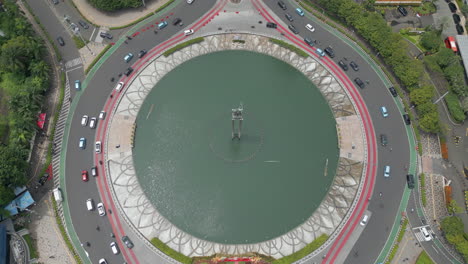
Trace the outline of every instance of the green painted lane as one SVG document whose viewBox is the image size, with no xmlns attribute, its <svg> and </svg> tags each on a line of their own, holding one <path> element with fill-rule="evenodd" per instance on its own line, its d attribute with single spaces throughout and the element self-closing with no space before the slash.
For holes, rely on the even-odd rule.
<svg viewBox="0 0 468 264">
<path fill-rule="evenodd" d="M 445 250 L 445 249 L 439 239 L 435 238 L 437 239 L 434 239 L 434 243 L 440 251 L 441 250 Z M 462 264 L 464 263 L 457 261 L 459 260 L 453 259 L 452 259 L 446 256 L 446 258 L 450 260 L 452 262 L 450 263 L 457 264 Z"/>
</svg>

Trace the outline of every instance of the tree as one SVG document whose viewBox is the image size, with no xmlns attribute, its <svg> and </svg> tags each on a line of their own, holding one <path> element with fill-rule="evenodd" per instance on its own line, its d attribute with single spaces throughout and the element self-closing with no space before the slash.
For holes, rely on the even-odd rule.
<svg viewBox="0 0 468 264">
<path fill-rule="evenodd" d="M 0 157 L 2 157 L 2 162 L 0 162 L 0 185 L 7 187 L 15 187 L 20 186 L 24 184 L 26 179 L 25 176 L 28 165 L 26 161 L 27 155 L 27 151 L 21 147 L 15 146 L 0 146 Z"/>
<path fill-rule="evenodd" d="M 16 197 L 12 188 L 9 188 L 3 185 L 0 185 L 0 208 L 1 208 L 10 202 Z M 4 215 L 3 214 L 0 210 L 0 215 Z"/>
<path fill-rule="evenodd" d="M 436 61 L 437 63 L 442 69 L 452 64 L 454 64 L 458 63 L 459 59 L 453 52 L 452 50 L 444 47 L 442 47 L 436 55 Z"/>
<path fill-rule="evenodd" d="M 437 112 L 437 108 L 436 105 L 431 102 L 427 102 L 422 104 L 417 105 L 417 107 L 416 108 L 419 115 L 423 116 L 430 113 Z"/>
<path fill-rule="evenodd" d="M 463 106 L 463 110 L 466 112 L 468 112 L 468 97 L 467 97 L 463 100 L 462 104 Z"/>
<path fill-rule="evenodd" d="M 424 86 L 419 88 L 413 89 L 410 93 L 410 101 L 417 105 L 421 105 L 431 101 L 432 98 L 434 94 L 433 89 L 433 87 L 429 86 Z"/>
<path fill-rule="evenodd" d="M 460 234 L 464 233 L 464 226 L 462 221 L 459 217 L 455 216 L 450 216 L 452 217 L 447 217 L 443 219 L 441 223 L 441 227 L 444 232 L 446 235 L 455 234 Z"/>
<path fill-rule="evenodd" d="M 428 31 L 423 34 L 421 38 L 420 43 L 423 47 L 432 52 L 437 52 L 442 43 L 441 39 L 440 38 L 440 33 L 437 31 Z"/>
<path fill-rule="evenodd" d="M 47 63 L 46 62 L 41 60 L 42 61 L 33 61 L 29 66 L 29 70 L 31 74 L 32 75 L 40 78 L 44 80 L 49 80 L 49 77 L 50 69 Z"/>
<path fill-rule="evenodd" d="M 447 207 L 448 212 L 451 214 L 458 214 L 463 212 L 463 210 L 458 204 L 456 201 L 457 200 L 452 199 Z"/>
<path fill-rule="evenodd" d="M 438 112 L 431 112 L 419 118 L 419 124 L 420 128 L 426 132 L 431 133 L 438 133 L 440 130 L 439 117 Z"/>
</svg>

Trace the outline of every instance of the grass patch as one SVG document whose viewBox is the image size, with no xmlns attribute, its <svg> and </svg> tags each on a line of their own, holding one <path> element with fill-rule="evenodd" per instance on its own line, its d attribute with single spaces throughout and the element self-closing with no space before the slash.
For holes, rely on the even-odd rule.
<svg viewBox="0 0 468 264">
<path fill-rule="evenodd" d="M 179 44 L 167 50 L 162 54 L 166 57 L 167 57 L 173 53 L 186 47 L 194 44 L 199 43 L 204 41 L 204 38 L 202 37 L 198 37 L 200 38 L 195 38 L 185 42 Z"/>
<path fill-rule="evenodd" d="M 415 264 L 434 264 L 434 263 L 429 257 L 425 251 L 422 251 L 420 255 L 419 255 Z"/>
<path fill-rule="evenodd" d="M 174 2 L 176 0 L 170 0 L 164 4 L 157 9 L 155 11 L 148 14 L 143 17 L 140 18 L 125 25 L 116 27 L 111 27 L 110 30 L 113 30 L 125 28 L 136 24 L 159 12 Z"/>
<path fill-rule="evenodd" d="M 23 235 L 23 237 L 24 241 L 25 240 L 27 244 L 29 249 L 30 257 L 32 259 L 37 259 L 39 257 L 38 253 L 36 249 L 36 244 L 35 242 L 30 235 L 31 234 L 27 234 Z"/>
<path fill-rule="evenodd" d="M 386 261 L 385 262 L 386 264 L 390 264 L 395 256 L 397 251 L 398 251 L 399 245 L 403 237 L 408 223 L 408 219 L 404 219 L 403 223 L 400 228 L 397 238 L 397 242 L 394 246 L 390 252 Z"/>
<path fill-rule="evenodd" d="M 328 240 L 329 236 L 325 234 L 320 235 L 322 236 L 317 237 L 317 238 L 302 249 L 288 256 L 279 259 L 272 262 L 272 264 L 289 264 L 299 260 L 308 255 L 317 249 L 322 245 Z"/>
<path fill-rule="evenodd" d="M 180 262 L 185 264 L 189 264 L 192 263 L 192 258 L 186 256 L 181 253 L 174 250 L 157 238 L 153 238 L 150 242 L 154 246 L 168 256 Z"/>
<path fill-rule="evenodd" d="M 240 43 L 244 44 L 245 42 L 245 40 L 235 39 L 232 41 L 235 43 Z"/>
<path fill-rule="evenodd" d="M 308 56 L 308 54 L 304 51 L 302 49 L 298 48 L 295 46 L 285 42 L 281 40 L 270 38 L 269 41 L 282 47 L 290 50 L 293 52 L 294 52 L 301 57 L 307 58 Z"/>
<path fill-rule="evenodd" d="M 425 182 L 425 174 L 423 173 L 421 173 L 419 177 L 420 179 L 420 183 L 421 187 L 420 191 L 421 195 L 422 205 L 425 207 L 427 203 L 426 197 Z"/>
<path fill-rule="evenodd" d="M 453 93 L 451 92 L 445 96 L 444 99 L 447 105 L 450 114 L 455 121 L 460 122 L 464 121 L 466 117 L 464 113 L 464 111 L 460 103 L 458 97 Z"/>
<path fill-rule="evenodd" d="M 111 47 L 113 45 L 108 44 L 96 57 L 88 67 L 86 68 L 85 73 L 86 75 L 93 67 L 101 58 Z"/>
<path fill-rule="evenodd" d="M 86 44 L 82 39 L 76 36 L 73 36 L 72 38 L 77 48 L 79 49 L 83 48 Z"/>
<path fill-rule="evenodd" d="M 420 5 L 412 8 L 415 12 L 420 14 L 422 15 L 426 15 L 435 13 L 437 10 L 435 6 L 432 2 L 428 1 L 426 2 L 424 2 Z"/>
</svg>

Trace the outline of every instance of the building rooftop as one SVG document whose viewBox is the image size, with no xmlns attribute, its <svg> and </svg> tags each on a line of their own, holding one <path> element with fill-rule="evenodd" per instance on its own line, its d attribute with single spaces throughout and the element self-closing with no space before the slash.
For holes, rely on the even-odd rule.
<svg viewBox="0 0 468 264">
<path fill-rule="evenodd" d="M 464 65 L 465 71 L 466 76 L 468 76 L 468 36 L 464 35 L 456 35 L 455 37 L 458 45 L 458 49 Z"/>
</svg>

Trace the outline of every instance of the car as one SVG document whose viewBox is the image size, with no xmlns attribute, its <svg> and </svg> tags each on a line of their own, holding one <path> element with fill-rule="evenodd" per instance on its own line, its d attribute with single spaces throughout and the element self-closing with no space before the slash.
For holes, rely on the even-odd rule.
<svg viewBox="0 0 468 264">
<path fill-rule="evenodd" d="M 88 117 L 89 119 L 88 115 L 83 115 L 81 120 L 81 124 L 82 126 L 86 126 L 88 122 Z"/>
<path fill-rule="evenodd" d="M 83 181 L 86 182 L 89 180 L 88 175 L 88 171 L 84 170 L 83 170 L 81 174 L 82 178 Z"/>
<path fill-rule="evenodd" d="M 388 88 L 393 97 L 397 97 L 398 95 L 398 94 L 395 88 L 394 87 L 390 87 Z"/>
<path fill-rule="evenodd" d="M 367 224 L 369 217 L 368 215 L 364 215 L 364 216 L 360 223 L 361 226 L 365 226 Z"/>
<path fill-rule="evenodd" d="M 452 16 L 455 24 L 459 24 L 461 21 L 461 19 L 459 15 L 457 14 L 453 14 Z"/>
<path fill-rule="evenodd" d="M 464 33 L 464 30 L 462 26 L 458 24 L 454 27 L 456 27 L 457 33 L 461 35 L 462 34 Z"/>
<path fill-rule="evenodd" d="M 382 116 L 385 118 L 389 116 L 388 112 L 385 106 L 382 106 L 380 109 Z"/>
<path fill-rule="evenodd" d="M 81 84 L 80 80 L 75 80 L 75 89 L 79 91 L 81 88 Z"/>
<path fill-rule="evenodd" d="M 277 24 L 276 24 L 272 22 L 268 22 L 266 25 L 267 28 L 277 28 Z"/>
<path fill-rule="evenodd" d="M 175 18 L 172 23 L 174 26 L 180 24 L 182 22 L 181 18 Z"/>
<path fill-rule="evenodd" d="M 120 82 L 116 85 L 115 90 L 118 92 L 120 92 L 123 87 L 124 87 L 124 83 L 122 82 Z"/>
<path fill-rule="evenodd" d="M 428 231 L 427 231 L 426 227 L 423 227 L 420 229 L 423 236 L 426 242 L 427 241 L 431 241 L 432 239 L 432 238 Z"/>
<path fill-rule="evenodd" d="M 145 55 L 147 54 L 147 50 L 144 49 L 140 51 L 138 55 L 139 58 L 141 58 Z"/>
<path fill-rule="evenodd" d="M 99 154 L 100 152 L 101 154 L 101 141 L 96 141 L 95 144 L 95 152 Z"/>
<path fill-rule="evenodd" d="M 325 53 L 322 49 L 318 48 L 317 47 L 316 52 L 320 57 L 324 57 L 325 55 Z"/>
<path fill-rule="evenodd" d="M 338 65 L 345 71 L 349 70 L 348 69 L 348 65 L 341 60 L 338 62 Z"/>
<path fill-rule="evenodd" d="M 330 58 L 334 58 L 335 56 L 333 49 L 330 47 L 328 47 L 323 50 L 328 54 Z"/>
<path fill-rule="evenodd" d="M 106 214 L 106 212 L 103 204 L 102 202 L 97 204 L 98 214 L 101 216 L 105 216 Z"/>
<path fill-rule="evenodd" d="M 44 173 L 44 175 L 38 179 L 38 184 L 42 185 L 41 186 L 45 184 L 49 177 L 49 174 L 48 173 Z"/>
<path fill-rule="evenodd" d="M 300 8 L 296 8 L 295 10 L 298 15 L 300 16 L 304 16 L 304 11 Z"/>
<path fill-rule="evenodd" d="M 188 36 L 194 34 L 194 30 L 193 29 L 189 29 L 184 31 L 184 36 Z"/>
<path fill-rule="evenodd" d="M 406 175 L 407 181 L 407 185 L 409 189 L 413 189 L 415 186 L 414 176 L 412 174 L 408 174 Z"/>
<path fill-rule="evenodd" d="M 100 35 L 100 37 L 110 39 L 114 38 L 113 37 L 110 33 L 106 32 L 101 32 Z"/>
<path fill-rule="evenodd" d="M 307 38 L 304 38 L 304 42 L 310 46 L 312 46 L 310 47 L 314 46 L 314 41 L 309 38 L 305 37 Z"/>
<path fill-rule="evenodd" d="M 396 9 L 402 14 L 400 15 L 407 16 L 408 14 L 408 13 L 406 9 L 404 7 L 400 6 Z"/>
<path fill-rule="evenodd" d="M 81 139 L 80 137 L 79 144 L 79 148 L 81 149 L 85 149 L 86 147 L 86 139 L 82 137 Z"/>
<path fill-rule="evenodd" d="M 164 21 L 158 24 L 158 29 L 162 29 L 166 27 L 168 25 L 167 21 Z"/>
<path fill-rule="evenodd" d="M 89 27 L 89 25 L 85 22 L 83 20 L 79 20 L 78 23 L 79 25 L 85 29 L 88 29 Z"/>
<path fill-rule="evenodd" d="M 59 1 L 57 0 L 52 0 L 52 3 L 55 5 L 59 4 Z"/>
<path fill-rule="evenodd" d="M 96 166 L 95 166 L 91 168 L 91 175 L 94 177 L 98 176 L 98 171 Z"/>
<path fill-rule="evenodd" d="M 119 250 L 117 244 L 115 242 L 111 242 L 110 245 L 111 249 L 114 255 L 115 253 L 115 255 L 119 254 Z"/>
<path fill-rule="evenodd" d="M 129 53 L 124 56 L 124 61 L 127 63 L 132 59 L 134 55 L 131 53 Z"/>
<path fill-rule="evenodd" d="M 288 27 L 294 34 L 298 34 L 300 32 L 291 24 L 289 24 Z"/>
<path fill-rule="evenodd" d="M 355 78 L 354 81 L 358 87 L 361 87 L 359 88 L 363 89 L 365 88 L 365 84 L 364 83 L 360 78 Z"/>
<path fill-rule="evenodd" d="M 278 4 L 280 7 L 281 8 L 284 10 L 288 9 L 287 8 L 286 4 L 282 1 L 278 1 Z"/>
<path fill-rule="evenodd" d="M 93 199 L 89 198 L 88 200 L 87 198 L 86 204 L 87 210 L 90 211 L 94 210 L 94 203 Z"/>
<path fill-rule="evenodd" d="M 103 119 L 105 118 L 106 114 L 106 112 L 105 111 L 101 111 L 99 114 L 98 118 L 102 120 Z"/>
<path fill-rule="evenodd" d="M 99 259 L 98 264 L 108 264 L 106 260 L 107 259 L 101 258 L 103 259 Z"/>
<path fill-rule="evenodd" d="M 403 118 L 405 122 L 406 125 L 410 125 L 411 123 L 411 122 L 410 118 L 408 114 L 403 114 Z"/>
<path fill-rule="evenodd" d="M 71 22 L 70 27 L 72 30 L 72 31 L 76 33 L 80 31 L 80 29 L 76 24 L 72 23 Z"/>
<path fill-rule="evenodd" d="M 285 16 L 286 17 L 288 21 L 292 22 L 293 21 L 293 17 L 288 13 L 286 13 Z"/>
<path fill-rule="evenodd" d="M 449 8 L 452 13 L 455 13 L 457 11 L 457 7 L 454 3 L 450 2 L 452 3 L 448 3 Z"/>
<path fill-rule="evenodd" d="M 130 67 L 126 69 L 124 73 L 127 77 L 128 76 L 133 72 L 133 68 Z"/>
<path fill-rule="evenodd" d="M 186 0 L 187 4 L 191 4 L 195 1 L 193 0 L 187 0 L 187 2 Z"/>
<path fill-rule="evenodd" d="M 90 128 L 94 129 L 96 126 L 97 121 L 96 117 L 92 117 L 90 120 L 89 125 Z"/>
<path fill-rule="evenodd" d="M 357 64 L 353 61 L 351 61 L 350 64 L 351 68 L 355 71 L 359 71 L 359 68 Z"/>
<path fill-rule="evenodd" d="M 307 30 L 311 31 L 309 32 L 314 32 L 315 30 L 315 28 L 310 24 L 306 24 L 306 26 L 305 26 Z"/>
<path fill-rule="evenodd" d="M 388 140 L 386 135 L 384 134 L 380 134 L 380 138 L 381 144 L 382 146 L 386 146 L 388 144 Z"/>
<path fill-rule="evenodd" d="M 389 167 L 388 165 L 384 167 L 384 177 L 388 178 L 389 176 L 390 178 L 390 165 Z"/>
<path fill-rule="evenodd" d="M 57 42 L 58 42 L 60 46 L 65 46 L 65 43 L 62 37 L 60 36 L 58 37 L 57 38 Z"/>
<path fill-rule="evenodd" d="M 126 248 L 130 248 L 130 249 L 134 247 L 134 245 L 131 240 L 130 240 L 128 236 L 123 236 L 122 239 L 123 243 L 128 247 Z"/>
</svg>

